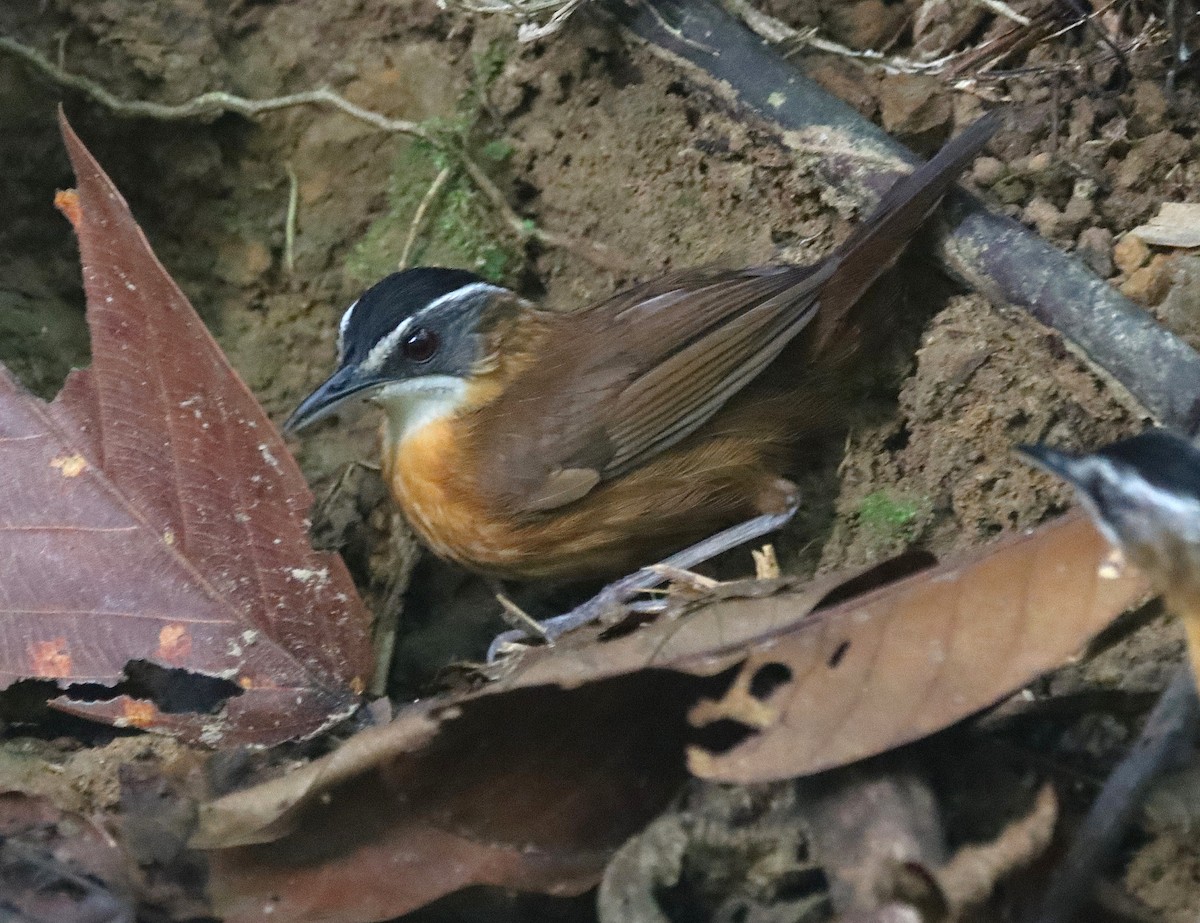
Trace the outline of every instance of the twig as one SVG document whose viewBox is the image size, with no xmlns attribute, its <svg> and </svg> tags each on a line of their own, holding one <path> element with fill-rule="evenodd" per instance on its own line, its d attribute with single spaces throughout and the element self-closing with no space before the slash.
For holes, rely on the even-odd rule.
<svg viewBox="0 0 1200 923">
<path fill-rule="evenodd" d="M 1132 73 L 1128 60 L 1124 52 L 1109 35 L 1107 31 L 1099 24 L 1097 18 L 1099 11 L 1090 11 L 1078 0 L 1062 0 L 1063 4 L 1073 11 L 1088 27 L 1096 33 L 1104 44 L 1108 46 L 1113 53 L 1127 79 Z"/>
<path fill-rule="evenodd" d="M 528 636 L 541 638 L 546 644 L 553 646 L 553 640 L 547 633 L 541 624 L 498 588 L 493 588 L 495 597 L 502 609 L 502 616 L 508 623 Z"/>
<path fill-rule="evenodd" d="M 252 99 L 221 91 L 210 91 L 179 104 L 166 104 L 143 100 L 122 99 L 91 79 L 61 69 L 39 52 L 5 36 L 0 36 L 0 49 L 22 59 L 56 83 L 79 91 L 117 115 L 125 117 L 142 117 L 162 121 L 177 121 L 209 116 L 215 117 L 230 112 L 253 118 L 268 112 L 305 105 L 327 105 L 389 133 L 400 133 L 430 141 L 435 141 L 421 124 L 407 120 L 390 118 L 356 105 L 330 89 L 324 88 L 262 99 Z"/>
<path fill-rule="evenodd" d="M 525 18 L 550 10 L 557 11 L 566 6 L 576 5 L 576 0 L 438 0 L 441 6 L 453 5 L 469 13 L 499 14 L 507 14 Z"/>
<path fill-rule="evenodd" d="M 1105 869 L 1136 811 L 1149 784 L 1182 748 L 1189 745 L 1194 738 L 1200 713 L 1191 668 L 1186 662 L 1176 670 L 1171 682 L 1148 717 L 1140 735 L 1128 754 L 1112 773 L 1076 834 L 1075 839 L 1032 920 L 1036 923 L 1067 923 L 1076 916 L 1087 899 L 1096 880 Z"/>
<path fill-rule="evenodd" d="M 547 37 L 559 31 L 566 21 L 585 0 L 437 0 L 440 7 L 452 6 L 471 14 L 500 14 L 512 16 L 520 23 L 518 30 L 518 41 L 524 43 Z M 551 16 L 542 24 L 537 23 L 537 18 L 548 11 L 553 11 Z"/>
<path fill-rule="evenodd" d="M 409 230 L 399 261 L 398 268 L 402 270 L 407 268 L 411 252 L 419 235 L 429 208 L 447 182 L 453 171 L 451 167 L 445 167 L 438 174 L 423 197 L 416 210 L 412 219 Z"/>
<path fill-rule="evenodd" d="M 284 164 L 289 183 L 289 191 L 285 224 L 285 237 L 284 260 L 286 270 L 289 275 L 294 272 L 294 255 L 298 202 L 298 178 L 290 161 Z"/>
<path fill-rule="evenodd" d="M 57 84 L 77 90 L 115 114 L 124 117 L 140 117 L 163 121 L 177 121 L 235 113 L 253 119 L 265 113 L 299 106 L 316 105 L 329 106 L 387 133 L 402 134 L 423 140 L 458 160 L 476 185 L 491 201 L 507 225 L 522 243 L 533 239 L 547 246 L 568 250 L 602 268 L 612 271 L 628 271 L 630 264 L 602 245 L 541 229 L 515 212 L 500 189 L 461 147 L 449 144 L 418 122 L 391 118 L 354 104 L 327 87 L 269 98 L 252 99 L 221 91 L 211 91 L 179 104 L 165 104 L 142 100 L 122 99 L 91 79 L 61 69 L 39 52 L 5 36 L 0 36 L 0 51 L 14 55 Z"/>
<path fill-rule="evenodd" d="M 560 6 L 546 22 L 540 25 L 533 22 L 523 22 L 518 28 L 518 42 L 527 43 L 546 38 L 560 31 L 570 17 L 585 0 L 567 0 L 567 2 Z"/>
<path fill-rule="evenodd" d="M 720 51 L 716 48 L 686 35 L 678 28 L 666 19 L 652 0 L 646 0 L 643 7 L 658 23 L 664 30 L 671 34 L 679 41 L 697 50 L 715 57 L 720 57 Z"/>
<path fill-rule="evenodd" d="M 1022 26 L 1028 27 L 1033 23 L 1031 19 L 1017 12 L 1008 5 L 1000 0 L 974 0 L 975 3 L 1004 18 L 1006 18 Z"/>
<path fill-rule="evenodd" d="M 747 0 L 724 0 L 726 7 L 743 21 L 745 25 L 768 42 L 775 44 L 791 43 L 795 46 L 788 51 L 789 55 L 802 47 L 810 47 L 822 52 L 878 65 L 887 72 L 912 74 L 925 73 L 937 73 L 963 52 L 959 52 L 928 62 L 920 62 L 897 56 L 890 56 L 874 49 L 857 50 L 819 36 L 815 28 L 798 30 L 757 9 Z M 657 14 L 658 21 L 663 22 L 661 14 Z"/>
</svg>

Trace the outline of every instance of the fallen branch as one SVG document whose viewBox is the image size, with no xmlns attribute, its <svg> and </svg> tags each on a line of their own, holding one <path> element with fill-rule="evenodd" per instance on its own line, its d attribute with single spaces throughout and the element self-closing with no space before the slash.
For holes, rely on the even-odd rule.
<svg viewBox="0 0 1200 923">
<path fill-rule="evenodd" d="M 947 212 L 949 227 L 938 252 L 942 264 L 996 301 L 1021 307 L 1060 332 L 1095 365 L 1122 386 L 1159 422 L 1191 433 L 1200 423 L 1200 355 L 1084 266 L 1014 220 L 991 212 L 977 199 L 961 192 L 949 198 Z M 896 177 L 889 164 L 915 162 L 915 155 L 797 70 L 734 17 L 709 0 L 657 0 L 655 7 L 614 3 L 609 7 L 630 31 L 668 59 L 691 72 L 734 106 L 748 109 L 789 131 L 789 141 L 797 150 L 812 150 L 822 157 L 827 178 L 848 188 L 868 183 L 880 191 Z M 866 157 L 874 159 L 870 176 L 862 177 Z"/>
</svg>

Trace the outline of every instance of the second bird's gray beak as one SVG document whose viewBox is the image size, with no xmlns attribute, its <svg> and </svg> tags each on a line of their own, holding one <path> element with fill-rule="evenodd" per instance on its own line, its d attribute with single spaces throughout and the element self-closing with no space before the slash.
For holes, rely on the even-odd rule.
<svg viewBox="0 0 1200 923">
<path fill-rule="evenodd" d="M 1074 485 L 1079 484 L 1079 459 L 1069 454 L 1042 444 L 1024 444 L 1016 446 L 1016 451 L 1034 465 L 1049 473 L 1053 474 Z"/>
<path fill-rule="evenodd" d="M 346 365 L 339 369 L 305 399 L 301 403 L 283 425 L 283 433 L 292 434 L 332 414 L 349 400 L 379 387 L 382 383 L 372 378 L 364 379 L 358 375 L 358 366 Z"/>
</svg>

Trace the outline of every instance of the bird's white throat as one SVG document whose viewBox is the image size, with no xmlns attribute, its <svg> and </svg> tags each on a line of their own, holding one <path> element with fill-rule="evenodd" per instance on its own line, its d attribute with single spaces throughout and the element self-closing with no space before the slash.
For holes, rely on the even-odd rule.
<svg viewBox="0 0 1200 923">
<path fill-rule="evenodd" d="M 435 375 L 388 383 L 369 398 L 385 411 L 388 443 L 395 444 L 425 426 L 454 414 L 465 402 L 467 382 L 455 376 Z"/>
</svg>

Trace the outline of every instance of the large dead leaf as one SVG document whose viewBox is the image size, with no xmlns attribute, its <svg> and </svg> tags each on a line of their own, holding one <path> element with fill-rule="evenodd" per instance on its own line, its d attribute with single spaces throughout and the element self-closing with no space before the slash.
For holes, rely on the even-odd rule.
<svg viewBox="0 0 1200 923">
<path fill-rule="evenodd" d="M 928 735 L 988 706 L 1047 670 L 1066 662 L 1117 615 L 1148 594 L 1146 579 L 1130 571 L 1116 575 L 1103 566 L 1112 549 L 1086 518 L 1075 513 L 1039 529 L 1011 538 L 954 566 L 943 566 L 847 601 L 749 645 L 735 680 L 721 699 L 700 704 L 691 715 L 696 724 L 735 719 L 757 731 L 729 751 L 715 754 L 695 747 L 689 754 L 689 768 L 697 775 L 725 781 L 749 782 L 783 778 L 842 765 Z M 721 614 L 729 621 L 754 616 L 757 608 L 780 604 L 774 600 L 735 600 L 721 604 Z"/>
<path fill-rule="evenodd" d="M 163 713 L 153 702 L 125 697 L 85 702 L 68 695 L 54 701 L 62 709 L 113 723 L 165 730 L 212 744 L 273 743 L 315 732 L 352 710 L 369 672 L 368 617 L 339 558 L 310 548 L 307 515 L 312 499 L 299 470 L 267 418 L 153 253 L 118 191 L 63 119 L 62 131 L 78 181 L 77 195 L 60 195 L 61 206 L 76 228 L 82 256 L 93 358 L 90 370 L 74 372 L 51 406 L 34 398 L 0 367 L 0 606 L 5 611 L 0 660 L 4 686 L 25 678 L 52 679 L 65 689 L 76 683 L 116 685 L 135 661 L 231 680 L 239 691 L 217 714 Z"/>
<path fill-rule="evenodd" d="M 724 779 L 776 779 L 797 776 L 869 756 L 934 731 L 989 705 L 1076 653 L 1091 637 L 1146 593 L 1140 579 L 1099 577 L 1108 547 L 1086 520 L 1074 515 L 989 548 L 954 566 L 939 566 L 855 596 L 862 578 L 798 589 L 783 583 L 723 587 L 717 599 L 689 601 L 669 618 L 608 638 L 593 630 L 566 639 L 553 650 L 531 651 L 504 676 L 480 690 L 411 705 L 392 724 L 363 732 L 335 753 L 280 778 L 224 797 L 205 807 L 196 844 L 215 850 L 211 883 L 221 913 L 232 921 L 279 919 L 356 923 L 395 916 L 471 883 L 560 892 L 578 890 L 595 881 L 607 853 L 660 806 L 680 777 L 688 743 L 680 716 L 689 709 L 697 724 L 729 718 L 752 733 L 726 753 L 691 746 L 691 770 Z"/>
<path fill-rule="evenodd" d="M 209 885 L 217 913 L 228 923 L 275 920 L 333 923 L 390 919 L 463 887 L 484 884 L 563 895 L 578 894 L 595 884 L 612 852 L 664 807 L 685 777 L 686 710 L 696 695 L 696 679 L 666 672 L 648 671 L 570 691 L 529 689 L 476 697 L 449 710 L 441 702 L 413 705 L 392 724 L 365 732 L 345 747 L 356 752 L 321 760 L 277 781 L 235 794 L 209 810 L 199 843 L 248 842 L 291 831 L 273 842 L 220 850 L 213 857 Z M 639 717 L 651 701 L 654 713 Z"/>
</svg>

